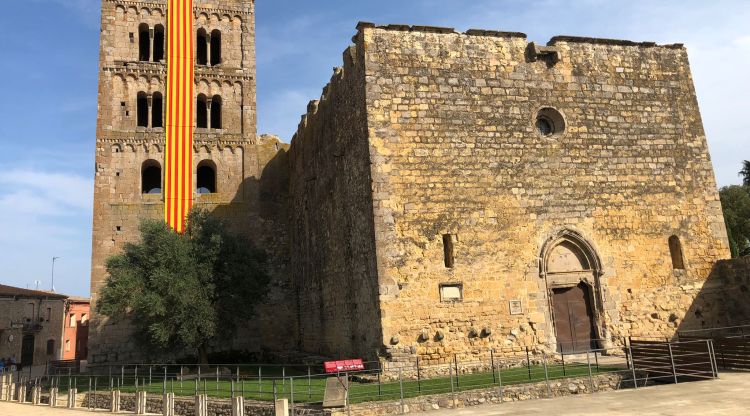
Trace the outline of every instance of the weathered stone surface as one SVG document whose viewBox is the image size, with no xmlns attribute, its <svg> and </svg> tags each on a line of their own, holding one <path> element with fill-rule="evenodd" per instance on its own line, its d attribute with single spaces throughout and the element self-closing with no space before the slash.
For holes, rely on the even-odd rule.
<svg viewBox="0 0 750 416">
<path fill-rule="evenodd" d="M 533 60 L 523 34 L 498 35 L 474 30 L 466 34 L 404 26 L 360 25 L 353 45 L 344 53 L 344 67 L 336 70 L 320 101 L 310 106 L 290 147 L 293 273 L 299 289 L 302 348 L 312 351 L 385 357 L 390 360 L 413 360 L 417 355 L 425 365 L 486 358 L 492 348 L 508 353 L 554 348 L 558 340 L 550 309 L 552 289 L 584 283 L 591 293 L 596 334 L 603 348 L 616 347 L 628 335 L 672 336 L 684 320 L 717 260 L 729 257 L 726 232 L 685 49 L 680 45 L 659 46 L 652 43 L 557 37 L 546 48 L 533 47 Z M 555 108 L 566 127 L 547 138 L 534 126 L 540 109 Z M 441 302 L 441 284 L 461 285 L 463 301 Z M 668 240 L 672 236 L 679 238 L 685 269 L 673 267 Z M 446 234 L 451 240 L 456 263 L 447 268 L 443 259 Z M 444 337 L 425 339 L 424 334 L 444 333 Z"/>
</svg>

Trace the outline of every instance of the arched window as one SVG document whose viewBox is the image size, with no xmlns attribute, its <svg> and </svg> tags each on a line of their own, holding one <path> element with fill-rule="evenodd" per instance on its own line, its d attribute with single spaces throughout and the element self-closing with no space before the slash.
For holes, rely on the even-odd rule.
<svg viewBox="0 0 750 416">
<path fill-rule="evenodd" d="M 216 193 L 216 173 L 215 164 L 209 160 L 205 160 L 198 163 L 197 174 L 197 192 L 200 194 L 205 194 Z"/>
<path fill-rule="evenodd" d="M 147 96 L 145 92 L 139 92 L 137 96 L 137 101 L 136 105 L 137 111 L 137 127 L 148 127 L 148 103 Z"/>
<path fill-rule="evenodd" d="M 163 128 L 163 98 L 161 93 L 157 92 L 153 94 L 152 103 L 152 119 L 151 123 L 153 128 Z"/>
<path fill-rule="evenodd" d="M 197 98 L 196 114 L 197 122 L 197 128 L 208 128 L 208 118 L 207 99 L 205 95 L 199 94 Z"/>
<path fill-rule="evenodd" d="M 196 54 L 197 65 L 208 65 L 207 46 L 207 35 L 205 30 L 201 28 L 197 30 L 196 45 L 197 49 Z"/>
<path fill-rule="evenodd" d="M 222 100 L 220 96 L 216 95 L 212 97 L 211 108 L 211 129 L 222 129 Z"/>
<path fill-rule="evenodd" d="M 159 24 L 154 27 L 154 31 L 153 62 L 159 62 L 164 59 L 164 52 L 165 48 L 164 44 L 165 40 L 164 35 L 164 25 Z"/>
<path fill-rule="evenodd" d="M 147 160 L 142 165 L 141 175 L 142 191 L 143 194 L 162 194 L 162 189 L 161 183 L 162 171 L 159 162 L 152 160 Z"/>
<path fill-rule="evenodd" d="M 685 270 L 684 259 L 682 247 L 679 237 L 673 235 L 668 240 L 671 257 L 672 261 L 673 269 L 678 270 Z"/>
<path fill-rule="evenodd" d="M 143 61 L 148 62 L 150 59 L 150 41 L 149 26 L 143 22 L 139 27 L 139 61 Z"/>
<path fill-rule="evenodd" d="M 210 38 L 211 46 L 211 53 L 210 62 L 211 66 L 214 66 L 220 64 L 222 59 L 221 43 L 221 32 L 218 30 L 213 30 L 211 33 L 211 40 Z"/>
</svg>

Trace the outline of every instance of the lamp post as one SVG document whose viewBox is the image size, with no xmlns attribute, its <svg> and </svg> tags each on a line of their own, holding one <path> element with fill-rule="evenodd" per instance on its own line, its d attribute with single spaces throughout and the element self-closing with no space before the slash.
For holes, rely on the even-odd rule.
<svg viewBox="0 0 750 416">
<path fill-rule="evenodd" d="M 61 257 L 53 257 L 52 260 L 52 264 L 51 283 L 51 291 L 54 292 L 55 292 L 54 279 L 54 273 L 55 261 Z"/>
</svg>

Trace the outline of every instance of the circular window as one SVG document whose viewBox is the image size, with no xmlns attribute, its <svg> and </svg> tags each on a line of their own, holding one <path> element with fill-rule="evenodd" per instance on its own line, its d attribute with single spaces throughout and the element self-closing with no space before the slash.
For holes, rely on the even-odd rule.
<svg viewBox="0 0 750 416">
<path fill-rule="evenodd" d="M 565 121 L 561 113 L 554 109 L 548 107 L 546 108 L 542 108 L 537 114 L 535 126 L 538 133 L 544 137 L 550 137 L 559 135 L 563 133 L 565 129 Z"/>
</svg>

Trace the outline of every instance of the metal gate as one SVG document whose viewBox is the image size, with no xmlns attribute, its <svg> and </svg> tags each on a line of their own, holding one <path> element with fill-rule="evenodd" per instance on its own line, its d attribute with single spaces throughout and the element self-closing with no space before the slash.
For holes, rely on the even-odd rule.
<svg viewBox="0 0 750 416">
<path fill-rule="evenodd" d="M 717 377 L 717 371 L 712 342 L 708 340 L 704 340 L 677 342 L 670 342 L 646 340 L 636 340 L 630 339 L 629 351 L 631 366 L 635 378 L 637 373 L 644 375 L 637 380 L 654 381 L 669 383 L 677 383 L 683 381 L 709 380 Z"/>
</svg>

